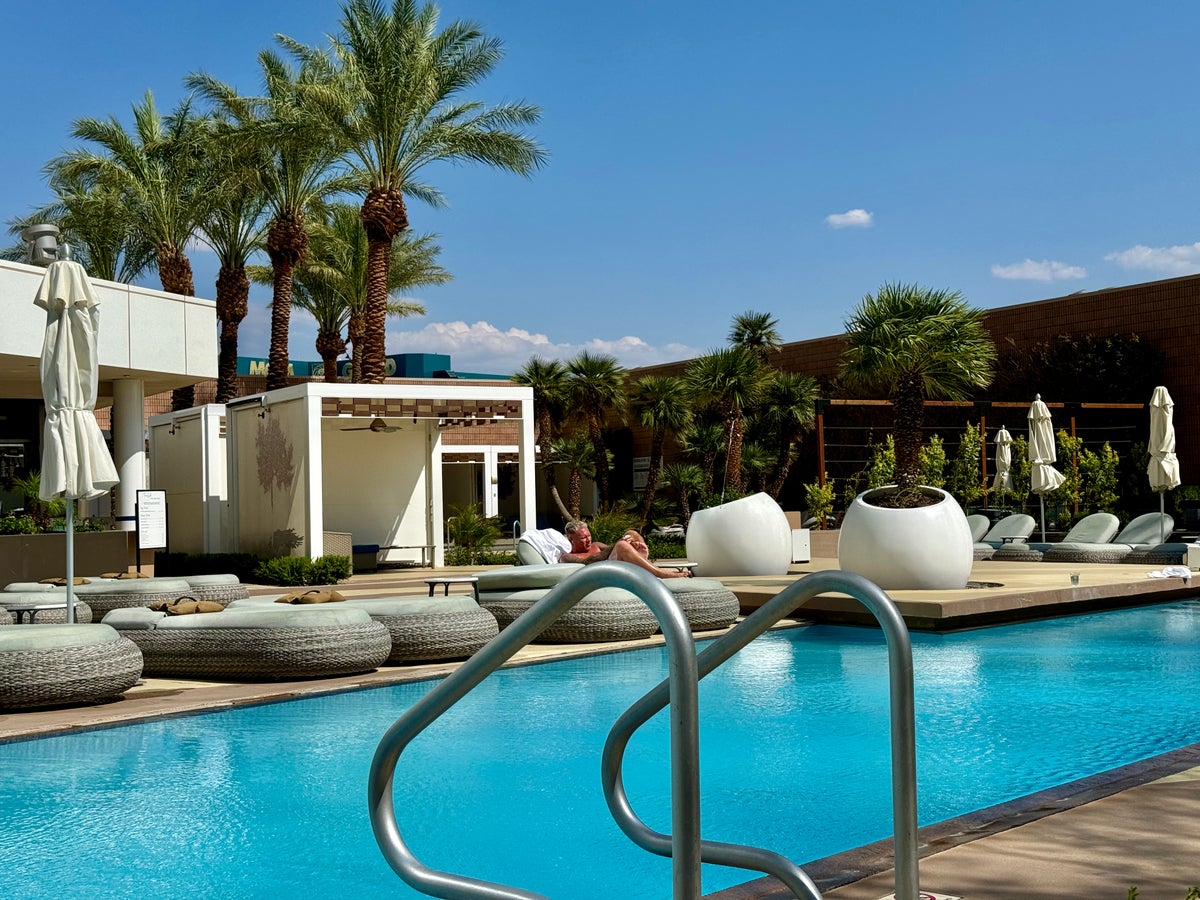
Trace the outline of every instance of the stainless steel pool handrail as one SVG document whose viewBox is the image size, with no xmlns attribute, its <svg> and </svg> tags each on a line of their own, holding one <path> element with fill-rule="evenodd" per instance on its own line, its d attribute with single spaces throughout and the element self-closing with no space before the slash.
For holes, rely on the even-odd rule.
<svg viewBox="0 0 1200 900">
<path fill-rule="evenodd" d="M 810 599 L 822 593 L 841 592 L 859 600 L 872 612 L 883 630 L 888 649 L 896 900 L 919 900 L 916 791 L 916 764 L 912 653 L 908 631 L 900 613 L 885 592 L 866 578 L 843 571 L 811 573 L 793 583 L 700 653 L 697 659 L 699 678 L 703 678 L 768 629 Z M 623 785 L 622 766 L 624 751 L 633 733 L 666 705 L 670 685 L 664 681 L 633 704 L 615 723 L 608 736 L 602 756 L 602 775 L 606 800 L 617 825 L 636 844 L 653 853 L 669 857 L 672 852 L 672 837 L 650 829 L 633 811 Z M 819 899 L 822 894 L 799 866 L 780 854 L 760 848 L 701 839 L 700 850 L 703 862 L 764 872 L 782 881 L 797 897 Z"/>
<path fill-rule="evenodd" d="M 396 818 L 393 791 L 395 772 L 401 753 L 421 732 L 586 595 L 602 587 L 620 587 L 637 595 L 653 612 L 664 635 L 668 656 L 668 677 L 664 689 L 670 708 L 672 838 L 671 843 L 673 897 L 677 900 L 699 900 L 701 888 L 700 865 L 700 837 L 697 654 L 688 621 L 672 595 L 655 576 L 628 563 L 608 562 L 593 564 L 550 590 L 496 637 L 400 716 L 381 739 L 371 764 L 368 785 L 368 802 L 374 836 L 389 865 L 408 885 L 425 894 L 449 900 L 547 900 L 542 894 L 433 869 L 421 863 L 404 842 Z"/>
</svg>

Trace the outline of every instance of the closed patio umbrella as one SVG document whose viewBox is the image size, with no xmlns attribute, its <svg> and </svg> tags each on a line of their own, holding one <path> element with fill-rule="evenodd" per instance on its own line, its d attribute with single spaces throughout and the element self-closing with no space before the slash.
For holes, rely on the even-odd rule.
<svg viewBox="0 0 1200 900">
<path fill-rule="evenodd" d="M 33 302 L 46 311 L 46 324 L 40 369 L 45 415 L 39 497 L 44 500 L 66 499 L 66 621 L 71 624 L 75 618 L 73 580 L 74 576 L 73 515 L 74 500 L 100 497 L 120 481 L 94 415 L 98 383 L 97 337 L 99 322 L 98 303 L 83 266 L 70 260 L 64 244 L 59 259 L 49 265 Z"/>
<path fill-rule="evenodd" d="M 1012 461 L 1012 453 L 1011 449 L 1012 437 L 1005 427 L 1001 426 L 993 440 L 996 448 L 995 455 L 995 474 L 992 484 L 992 491 L 1012 491 L 1011 471 Z"/>
<path fill-rule="evenodd" d="M 1160 495 L 1160 514 L 1165 513 L 1165 492 L 1179 486 L 1180 482 L 1179 466 L 1175 451 L 1176 442 L 1173 424 L 1173 402 L 1167 389 L 1163 386 L 1158 386 L 1154 390 L 1150 404 L 1150 430 L 1148 475 L 1151 489 Z M 1160 543 L 1165 541 L 1165 522 L 1160 519 Z"/>
<path fill-rule="evenodd" d="M 1031 490 L 1039 495 L 1041 538 L 1045 543 L 1044 494 L 1057 489 L 1065 481 L 1064 476 L 1053 467 L 1056 457 L 1055 439 L 1050 412 L 1038 393 L 1028 413 L 1029 432 L 1028 457 L 1031 464 Z"/>
</svg>

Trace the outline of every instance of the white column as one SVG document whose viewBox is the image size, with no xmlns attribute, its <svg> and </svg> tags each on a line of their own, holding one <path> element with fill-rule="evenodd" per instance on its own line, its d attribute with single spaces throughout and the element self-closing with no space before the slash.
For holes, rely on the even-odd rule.
<svg viewBox="0 0 1200 900">
<path fill-rule="evenodd" d="M 533 419 L 534 412 L 532 399 L 522 401 L 521 405 L 522 409 L 518 442 L 518 477 L 519 517 L 523 532 L 537 528 L 536 509 L 536 467 Z"/>
<path fill-rule="evenodd" d="M 136 491 L 146 488 L 144 382 L 139 379 L 118 379 L 113 382 L 112 428 L 115 463 L 120 480 L 117 490 L 116 517 L 118 530 L 133 531 L 136 526 L 135 517 Z"/>
<path fill-rule="evenodd" d="M 498 516 L 498 453 L 495 445 L 483 447 L 484 515 L 488 517 Z"/>
<path fill-rule="evenodd" d="M 307 449 L 307 478 L 305 507 L 306 515 L 306 533 L 310 558 L 314 559 L 324 554 L 324 475 L 321 396 L 308 396 L 302 401 L 305 442 Z"/>
</svg>

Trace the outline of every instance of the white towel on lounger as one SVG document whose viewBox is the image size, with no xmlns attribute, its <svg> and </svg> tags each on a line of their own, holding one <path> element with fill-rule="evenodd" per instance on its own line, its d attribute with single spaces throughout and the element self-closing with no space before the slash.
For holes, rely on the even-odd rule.
<svg viewBox="0 0 1200 900">
<path fill-rule="evenodd" d="M 570 551 L 571 547 L 570 541 L 560 532 L 555 529 L 540 529 L 527 531 L 521 534 L 519 540 L 530 544 L 549 564 L 557 563 L 561 555 Z"/>
</svg>

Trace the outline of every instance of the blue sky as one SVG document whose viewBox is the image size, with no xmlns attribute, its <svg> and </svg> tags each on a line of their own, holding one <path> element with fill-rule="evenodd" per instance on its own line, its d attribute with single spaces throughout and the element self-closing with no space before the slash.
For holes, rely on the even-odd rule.
<svg viewBox="0 0 1200 900">
<path fill-rule="evenodd" d="M 630 366 L 684 358 L 724 343 L 731 317 L 747 309 L 772 312 L 788 342 L 838 333 L 856 301 L 886 280 L 958 289 L 976 306 L 991 307 L 1200 271 L 1196 213 L 1200 134 L 1190 102 L 1200 7 L 1193 3 L 1032 2 L 916 3 L 767 0 L 750 6 L 697 0 L 443 0 L 442 20 L 471 19 L 504 42 L 506 58 L 472 96 L 488 101 L 523 99 L 544 110 L 534 135 L 549 152 L 549 164 L 528 179 L 475 166 L 441 166 L 426 173 L 450 200 L 446 210 L 410 205 L 414 230 L 438 233 L 453 283 L 416 292 L 429 315 L 390 323 L 388 352 L 448 352 L 459 371 L 508 372 L 535 354 L 564 358 L 584 348 L 611 353 Z M 6 220 L 50 199 L 41 170 L 46 161 L 73 144 L 71 122 L 81 116 L 115 116 L 128 123 L 130 104 L 151 88 L 164 109 L 180 99 L 184 74 L 202 68 L 250 94 L 259 88 L 256 54 L 280 32 L 312 44 L 336 29 L 340 8 L 333 0 L 162 2 L 146 0 L 64 0 L 24 10 L 5 44 L 5 140 L 0 141 L 0 212 Z M 256 291 L 240 339 L 241 354 L 266 356 L 267 295 Z M 314 359 L 312 322 L 293 316 L 291 356 Z M 192 253 L 198 294 L 212 298 L 216 265 L 210 253 Z"/>
</svg>

